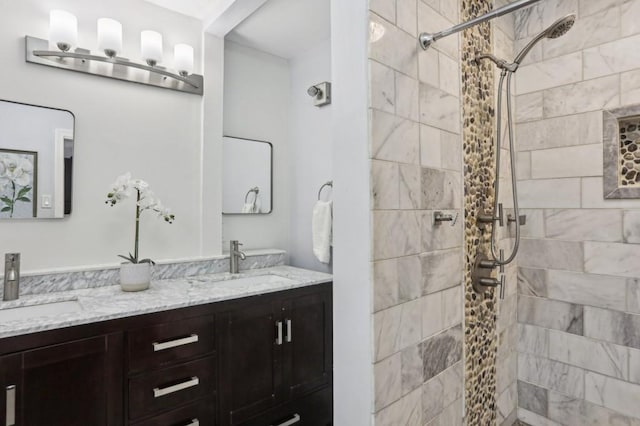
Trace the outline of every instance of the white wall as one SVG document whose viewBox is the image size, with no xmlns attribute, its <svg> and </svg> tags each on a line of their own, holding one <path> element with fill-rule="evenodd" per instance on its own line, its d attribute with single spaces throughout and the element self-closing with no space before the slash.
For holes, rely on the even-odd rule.
<svg viewBox="0 0 640 426">
<path fill-rule="evenodd" d="M 140 247 L 143 255 L 157 260 L 190 257 L 219 252 L 219 244 L 201 252 L 201 239 L 220 241 L 220 235 L 210 228 L 204 236 L 201 224 L 202 97 L 26 63 L 24 57 L 24 35 L 48 38 L 48 12 L 54 8 L 66 9 L 78 16 L 80 45 L 96 47 L 96 19 L 107 16 L 120 20 L 124 28 L 124 57 L 139 59 L 139 32 L 144 29 L 154 29 L 164 33 L 165 57 L 170 58 L 173 45 L 181 41 L 193 45 L 196 52 L 196 71 L 201 72 L 202 33 L 200 22 L 138 0 L 115 0 L 107 2 L 79 0 L 22 0 L 18 2 L 0 2 L 0 50 L 3 54 L 0 98 L 71 110 L 76 117 L 73 214 L 64 220 L 0 221 L 0 253 L 14 251 L 22 253 L 22 264 L 24 272 L 104 264 L 117 264 L 117 254 L 133 250 L 133 202 L 110 208 L 104 202 L 107 190 L 117 175 L 127 171 L 148 181 L 157 194 L 175 212 L 176 220 L 172 226 L 150 217 L 142 223 Z"/>
<path fill-rule="evenodd" d="M 284 59 L 230 42 L 225 40 L 224 67 L 224 106 L 223 121 L 224 135 L 242 138 L 266 141 L 273 144 L 273 184 L 272 213 L 267 215 L 224 215 L 222 220 L 223 226 L 223 249 L 227 247 L 229 240 L 238 240 L 244 244 L 244 249 L 273 247 L 288 250 L 290 209 L 289 198 L 290 178 L 288 165 L 290 93 L 290 76 L 288 62 Z"/>
<path fill-rule="evenodd" d="M 372 320 L 372 292 L 370 263 L 371 257 L 370 180 L 369 154 L 368 85 L 367 55 L 368 49 L 368 0 L 331 0 L 332 42 L 332 76 L 335 97 L 332 106 L 333 173 L 335 186 L 334 195 L 334 283 L 333 287 L 334 309 L 334 425 L 367 425 L 372 423 L 371 415 L 373 411 Z"/>
<path fill-rule="evenodd" d="M 295 178 L 291 180 L 290 265 L 326 272 L 331 272 L 331 266 L 320 263 L 312 253 L 311 222 L 312 211 L 320 186 L 328 180 L 332 180 L 332 106 L 315 107 L 311 97 L 306 92 L 310 86 L 325 81 L 331 81 L 331 44 L 329 39 L 312 47 L 289 61 L 291 72 L 290 162 L 291 174 Z M 323 199 L 333 198 L 329 187 L 323 191 Z"/>
</svg>

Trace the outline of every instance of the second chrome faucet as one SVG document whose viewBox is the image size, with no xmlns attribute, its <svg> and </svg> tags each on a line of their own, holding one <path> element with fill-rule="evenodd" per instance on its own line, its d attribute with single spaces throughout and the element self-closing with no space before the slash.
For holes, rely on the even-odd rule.
<svg viewBox="0 0 640 426">
<path fill-rule="evenodd" d="M 246 256 L 244 252 L 240 251 L 238 247 L 242 245 L 238 240 L 230 240 L 230 273 L 235 274 L 239 273 L 239 260 L 245 260 Z"/>
</svg>

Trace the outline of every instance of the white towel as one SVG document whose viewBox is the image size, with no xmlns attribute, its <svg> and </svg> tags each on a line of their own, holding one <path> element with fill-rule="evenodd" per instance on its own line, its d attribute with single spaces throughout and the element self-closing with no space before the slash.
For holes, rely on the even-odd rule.
<svg viewBox="0 0 640 426">
<path fill-rule="evenodd" d="M 330 263 L 331 254 L 330 252 L 330 248 L 332 244 L 332 201 L 324 201 L 318 200 L 313 209 L 312 222 L 312 230 L 313 252 L 320 262 L 327 264 Z"/>
<path fill-rule="evenodd" d="M 254 213 L 254 207 L 255 209 L 254 203 L 245 203 L 242 208 L 241 213 L 246 214 L 250 213 Z"/>
</svg>

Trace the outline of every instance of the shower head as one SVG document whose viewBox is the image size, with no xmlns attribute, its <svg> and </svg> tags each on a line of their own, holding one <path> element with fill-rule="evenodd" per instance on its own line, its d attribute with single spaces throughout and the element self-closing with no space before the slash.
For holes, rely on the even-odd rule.
<svg viewBox="0 0 640 426">
<path fill-rule="evenodd" d="M 575 14 L 571 14 L 559 19 L 546 29 L 531 40 L 515 58 L 514 63 L 519 65 L 532 48 L 541 40 L 545 38 L 556 39 L 567 33 L 571 28 L 575 22 L 576 16 Z"/>
</svg>

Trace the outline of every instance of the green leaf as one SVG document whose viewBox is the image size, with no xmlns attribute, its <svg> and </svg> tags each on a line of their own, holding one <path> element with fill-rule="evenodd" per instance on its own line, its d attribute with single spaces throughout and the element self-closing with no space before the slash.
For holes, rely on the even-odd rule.
<svg viewBox="0 0 640 426">
<path fill-rule="evenodd" d="M 11 210 L 12 209 L 8 206 L 3 208 L 0 210 L 0 212 L 7 212 Z"/>
<path fill-rule="evenodd" d="M 30 192 L 32 188 L 28 186 L 26 186 L 24 187 L 18 191 L 17 196 L 17 197 L 21 197 L 25 195 Z"/>
<path fill-rule="evenodd" d="M 123 255 L 117 255 L 117 256 L 122 258 L 132 263 L 137 263 L 133 256 L 128 257 Z"/>
<path fill-rule="evenodd" d="M 5 196 L 1 196 L 3 197 L 0 197 L 0 200 L 8 204 L 12 204 L 14 202 L 11 199 Z"/>
<path fill-rule="evenodd" d="M 30 202 L 31 200 L 29 198 L 25 197 L 19 197 L 15 200 L 17 201 Z"/>
</svg>

